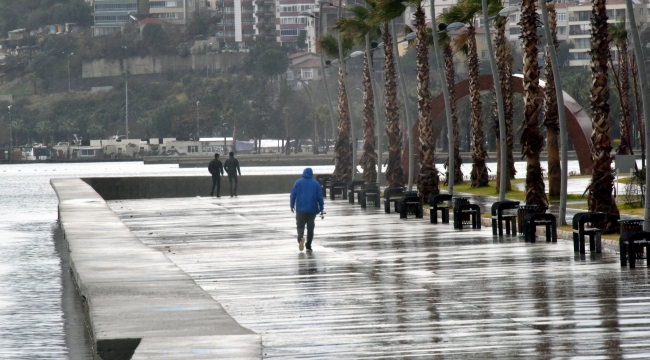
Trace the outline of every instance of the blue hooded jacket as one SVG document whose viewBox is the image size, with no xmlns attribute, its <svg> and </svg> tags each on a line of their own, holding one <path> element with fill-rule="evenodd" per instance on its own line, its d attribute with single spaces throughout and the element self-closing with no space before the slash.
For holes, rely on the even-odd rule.
<svg viewBox="0 0 650 360">
<path fill-rule="evenodd" d="M 313 172 L 311 168 L 306 168 L 303 172 L 302 178 L 297 180 L 294 184 L 290 197 L 290 205 L 291 209 L 295 209 L 299 212 L 316 214 L 324 210 L 324 203 L 321 186 L 317 181 L 313 179 Z"/>
</svg>

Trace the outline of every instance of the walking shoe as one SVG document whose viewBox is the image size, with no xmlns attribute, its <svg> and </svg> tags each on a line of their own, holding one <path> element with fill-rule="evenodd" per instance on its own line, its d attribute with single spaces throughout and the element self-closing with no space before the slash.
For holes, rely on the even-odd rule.
<svg viewBox="0 0 650 360">
<path fill-rule="evenodd" d="M 311 248 L 307 248 L 306 251 L 308 253 L 312 253 L 312 249 Z"/>
<path fill-rule="evenodd" d="M 299 251 L 303 251 L 304 249 L 305 240 L 304 238 L 300 238 L 299 243 Z"/>
</svg>

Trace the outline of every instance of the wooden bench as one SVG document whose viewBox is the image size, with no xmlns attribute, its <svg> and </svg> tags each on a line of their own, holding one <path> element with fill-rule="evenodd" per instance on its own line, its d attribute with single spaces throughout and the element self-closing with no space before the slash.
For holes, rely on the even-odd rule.
<svg viewBox="0 0 650 360">
<path fill-rule="evenodd" d="M 347 200 L 347 187 L 345 183 L 341 181 L 332 181 L 329 186 L 330 194 L 330 200 L 334 200 L 338 197 L 342 198 L 343 200 Z"/>
<path fill-rule="evenodd" d="M 340 181 L 340 178 L 339 178 L 335 176 L 327 175 L 329 176 L 320 177 L 320 180 L 322 192 L 323 197 L 326 198 L 327 196 L 327 190 L 333 181 Z"/>
<path fill-rule="evenodd" d="M 585 224 L 604 221 L 606 218 L 606 213 L 598 212 L 579 212 L 574 215 L 572 223 L 573 233 L 574 252 L 585 253 L 585 235 L 589 236 L 590 252 L 601 253 L 601 230 L 597 228 L 585 228 Z"/>
<path fill-rule="evenodd" d="M 384 190 L 384 200 L 385 198 L 384 207 L 385 213 L 389 214 L 391 211 L 391 203 L 393 203 L 395 212 L 399 212 L 399 203 L 402 199 L 404 194 L 404 187 L 389 187 Z"/>
<path fill-rule="evenodd" d="M 361 180 L 355 180 L 348 183 L 348 200 L 350 204 L 354 204 L 355 202 L 355 195 L 360 196 L 360 192 L 364 189 L 363 188 L 365 181 Z M 360 201 L 360 197 L 358 198 Z"/>
<path fill-rule="evenodd" d="M 500 201 L 494 203 L 491 208 L 491 213 L 492 229 L 493 235 L 497 235 L 497 230 L 499 236 L 503 236 L 503 224 L 505 221 L 506 234 L 516 235 L 517 231 L 517 215 L 504 213 L 505 210 L 513 210 L 518 208 L 520 203 L 519 201 Z M 512 227 L 512 234 L 510 231 Z"/>
<path fill-rule="evenodd" d="M 369 199 L 373 202 L 375 207 L 380 208 L 380 191 L 379 186 L 375 183 L 369 183 L 364 185 L 364 187 L 359 194 L 359 201 L 361 208 L 366 208 L 368 199 Z"/>
<path fill-rule="evenodd" d="M 442 206 L 437 205 L 440 203 L 447 202 L 452 200 L 452 195 L 448 194 L 437 194 L 429 196 L 430 214 L 430 223 L 437 224 L 437 212 L 440 211 L 441 213 L 441 223 L 449 224 L 449 204 Z"/>
<path fill-rule="evenodd" d="M 547 213 L 528 213 L 525 218 L 526 227 L 525 236 L 525 241 L 528 242 L 534 243 L 536 238 L 536 226 L 545 226 L 546 230 L 546 242 L 557 242 L 557 228 L 556 219 L 554 215 Z"/>
<path fill-rule="evenodd" d="M 644 247 L 647 249 L 650 245 L 650 232 L 644 231 L 629 231 L 622 233 L 619 239 L 620 255 L 621 267 L 627 266 L 628 262 L 630 268 L 635 268 L 636 256 L 637 252 Z M 650 267 L 650 256 L 646 256 L 646 260 L 647 266 Z"/>
<path fill-rule="evenodd" d="M 463 203 L 461 204 L 457 204 L 454 208 L 454 228 L 457 229 L 462 230 L 465 221 L 463 219 L 465 214 L 470 217 L 470 221 L 465 225 L 471 225 L 473 229 L 481 229 L 481 212 L 480 207 L 476 204 Z"/>
<path fill-rule="evenodd" d="M 406 191 L 401 201 L 400 206 L 400 218 L 404 219 L 407 218 L 408 214 L 413 214 L 417 218 L 423 218 L 423 204 L 422 200 L 418 195 L 418 191 Z"/>
</svg>

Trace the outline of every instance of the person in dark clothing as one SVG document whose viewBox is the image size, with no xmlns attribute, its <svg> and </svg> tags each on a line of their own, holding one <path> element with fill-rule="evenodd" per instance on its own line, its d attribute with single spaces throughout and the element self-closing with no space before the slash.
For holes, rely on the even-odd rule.
<svg viewBox="0 0 650 360">
<path fill-rule="evenodd" d="M 230 191 L 231 197 L 237 196 L 238 176 L 241 176 L 240 166 L 238 160 L 234 157 L 234 153 L 230 152 L 229 157 L 225 162 L 224 166 L 225 170 L 228 175 L 229 182 L 230 186 Z M 234 193 L 233 190 L 233 180 L 234 182 Z"/>
<path fill-rule="evenodd" d="M 221 177 L 224 173 L 223 165 L 219 159 L 220 154 L 216 153 L 213 160 L 208 164 L 208 169 L 212 176 L 212 189 L 210 195 L 214 197 L 214 190 L 216 185 L 217 191 L 217 197 L 220 198 L 220 181 Z"/>
<path fill-rule="evenodd" d="M 306 168 L 303 172 L 302 178 L 297 180 L 294 184 L 290 197 L 290 207 L 293 214 L 295 209 L 298 234 L 299 251 L 302 251 L 305 245 L 304 232 L 305 225 L 307 225 L 307 240 L 306 244 L 307 252 L 313 251 L 311 247 L 314 233 L 315 221 L 316 216 L 319 212 L 323 216 L 324 202 L 321 187 L 319 183 L 313 179 L 313 172 L 311 168 Z"/>
</svg>

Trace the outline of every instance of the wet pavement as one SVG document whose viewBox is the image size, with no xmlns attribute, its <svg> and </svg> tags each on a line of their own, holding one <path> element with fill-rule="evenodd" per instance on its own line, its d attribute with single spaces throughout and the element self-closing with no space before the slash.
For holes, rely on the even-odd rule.
<svg viewBox="0 0 650 360">
<path fill-rule="evenodd" d="M 425 359 L 484 358 L 650 358 L 650 277 L 644 264 L 632 269 L 620 267 L 617 253 L 606 249 L 602 255 L 575 256 L 570 241 L 526 243 L 518 237 L 492 237 L 491 229 L 455 231 L 451 225 L 433 225 L 421 219 L 400 220 L 397 214 L 384 214 L 382 209 L 362 209 L 342 201 L 326 201 L 326 219 L 317 219 L 313 254 L 299 253 L 295 236 L 295 221 L 288 208 L 288 194 L 233 198 L 198 198 L 114 201 L 108 204 L 145 244 L 162 252 L 215 298 L 242 325 L 260 334 L 266 358 L 421 358 Z"/>
</svg>

